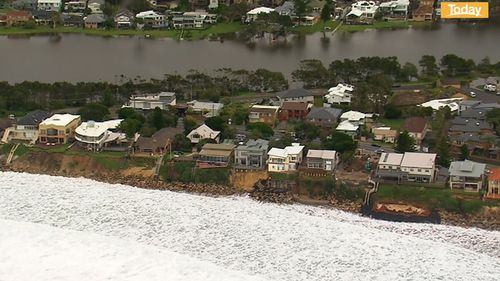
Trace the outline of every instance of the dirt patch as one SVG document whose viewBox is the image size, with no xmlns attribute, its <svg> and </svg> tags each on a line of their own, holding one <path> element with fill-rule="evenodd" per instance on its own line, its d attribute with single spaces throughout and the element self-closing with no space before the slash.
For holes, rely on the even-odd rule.
<svg viewBox="0 0 500 281">
<path fill-rule="evenodd" d="M 151 177 L 152 177 L 155 175 L 154 171 L 155 173 L 154 169 L 142 167 L 132 167 L 121 171 L 121 173 L 122 175 L 127 176 L 137 176 L 146 178 Z"/>
<path fill-rule="evenodd" d="M 240 171 L 234 171 L 231 176 L 231 182 L 234 187 L 238 190 L 249 192 L 253 191 L 255 185 L 259 180 L 269 178 L 268 174 L 266 170 L 242 170 Z"/>
<path fill-rule="evenodd" d="M 420 104 L 425 102 L 428 100 L 427 95 L 423 92 L 403 91 L 405 92 L 399 92 L 394 94 L 391 99 L 390 101 L 392 105 L 399 106 L 407 106 Z"/>
</svg>

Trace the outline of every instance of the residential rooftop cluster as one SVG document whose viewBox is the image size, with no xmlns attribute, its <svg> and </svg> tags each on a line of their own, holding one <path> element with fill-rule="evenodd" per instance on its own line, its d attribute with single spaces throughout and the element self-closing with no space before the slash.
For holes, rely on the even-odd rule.
<svg viewBox="0 0 500 281">
<path fill-rule="evenodd" d="M 322 9 L 327 1 L 308 1 L 304 14 L 298 15 L 293 1 L 286 1 L 282 0 L 259 3 L 255 1 L 238 1 L 232 2 L 215 0 L 207 1 L 190 0 L 186 3 L 170 0 L 148 0 L 144 6 L 143 2 L 136 4 L 132 1 L 119 2 L 100 0 L 14 0 L 9 7 L 13 9 L 0 16 L 0 25 L 14 26 L 34 22 L 40 25 L 62 25 L 68 27 L 83 27 L 89 29 L 115 28 L 138 29 L 204 29 L 220 21 L 228 21 L 227 16 L 222 11 L 222 6 L 232 10 L 235 5 L 230 21 L 238 21 L 244 23 L 251 23 L 270 13 L 275 13 L 280 16 L 289 18 L 291 22 L 297 25 L 313 25 L 319 22 Z M 375 21 L 392 20 L 399 20 L 432 21 L 439 18 L 440 14 L 439 1 L 430 0 L 421 2 L 417 8 L 413 8 L 408 0 L 392 0 L 390 1 L 349 1 L 345 2 L 333 1 L 333 5 L 330 9 L 332 19 L 350 24 L 370 24 Z M 239 5 L 245 5 L 243 11 Z M 131 6 L 125 4 L 135 4 Z"/>
</svg>

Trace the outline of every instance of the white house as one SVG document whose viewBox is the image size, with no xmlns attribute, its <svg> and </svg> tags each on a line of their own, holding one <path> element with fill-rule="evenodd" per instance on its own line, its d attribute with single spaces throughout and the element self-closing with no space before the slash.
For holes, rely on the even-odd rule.
<svg viewBox="0 0 500 281">
<path fill-rule="evenodd" d="M 169 106 L 176 106 L 176 98 L 175 93 L 169 92 L 162 92 L 157 94 L 143 95 L 135 95 L 131 96 L 127 105 L 124 105 L 124 107 L 128 107 L 145 110 L 154 109 L 158 107 L 161 109 L 168 109 Z"/>
<path fill-rule="evenodd" d="M 347 104 L 347 105 L 351 103 L 352 95 L 354 88 L 353 86 L 346 84 L 339 83 L 337 86 L 333 87 L 328 90 L 328 93 L 325 97 L 328 103 L 333 104 Z"/>
<path fill-rule="evenodd" d="M 313 169 L 319 169 L 327 171 L 334 171 L 338 163 L 338 159 L 336 151 L 332 150 L 318 150 L 310 149 L 307 154 L 306 159 L 306 163 L 308 168 Z"/>
<path fill-rule="evenodd" d="M 210 117 L 217 116 L 219 115 L 222 108 L 223 108 L 223 104 L 221 103 L 206 102 L 202 102 L 195 100 L 194 100 L 187 103 L 188 107 L 194 112 L 199 112 L 203 114 L 205 115 L 203 116 Z"/>
<path fill-rule="evenodd" d="M 144 24 L 148 24 L 152 26 L 154 28 L 161 28 L 166 27 L 167 23 L 165 15 L 161 14 L 158 13 L 152 10 L 138 13 L 136 16 L 136 18 L 144 20 Z"/>
<path fill-rule="evenodd" d="M 201 140 L 205 139 L 209 139 L 214 140 L 217 144 L 220 140 L 220 131 L 216 131 L 212 129 L 205 124 L 204 124 L 191 131 L 187 136 L 188 140 L 189 138 L 191 142 L 195 144 L 200 142 Z"/>
<path fill-rule="evenodd" d="M 87 6 L 91 11 L 91 13 L 96 14 L 98 14 L 103 13 L 102 8 L 102 7 L 104 4 L 104 0 L 89 0 L 87 4 Z"/>
<path fill-rule="evenodd" d="M 38 10 L 51 11 L 60 11 L 61 7 L 62 0 L 38 0 L 37 3 L 37 8 Z"/>
<path fill-rule="evenodd" d="M 368 19 L 373 19 L 378 9 L 379 8 L 374 1 L 357 1 L 351 5 L 351 11 L 347 14 L 347 18 Z"/>
<path fill-rule="evenodd" d="M 356 136 L 358 133 L 359 129 L 359 125 L 351 122 L 347 120 L 344 120 L 339 123 L 335 130 L 351 136 L 352 137 Z"/>
<path fill-rule="evenodd" d="M 268 172 L 284 172 L 293 171 L 297 170 L 303 158 L 303 151 L 304 147 L 297 143 L 293 143 L 292 146 L 288 146 L 283 149 L 277 148 L 273 148 L 267 153 L 268 157 Z"/>
<path fill-rule="evenodd" d="M 367 118 L 369 118 L 373 117 L 373 114 L 363 113 L 356 111 L 351 111 L 353 110 L 345 112 L 340 116 L 340 120 L 343 121 L 348 121 L 353 124 L 356 125 L 363 125 L 365 122 Z"/>
<path fill-rule="evenodd" d="M 274 11 L 275 11 L 275 9 L 266 7 L 258 7 L 251 10 L 246 13 L 246 22 L 251 22 L 255 21 L 258 17 L 259 14 L 268 14 Z"/>
<path fill-rule="evenodd" d="M 410 5 L 410 1 L 408 0 L 394 0 L 392 1 L 384 2 L 380 4 L 380 10 L 386 14 L 390 16 L 397 16 L 406 18 L 408 14 L 408 10 Z"/>
<path fill-rule="evenodd" d="M 464 99 L 462 98 L 449 98 L 447 99 L 441 99 L 431 100 L 421 104 L 418 106 L 425 107 L 429 107 L 436 111 L 444 107 L 449 107 L 452 113 L 460 109 L 459 103 Z"/>
<path fill-rule="evenodd" d="M 98 150 L 107 142 L 112 141 L 116 139 L 112 131 L 113 130 L 117 129 L 123 120 L 124 119 L 118 119 L 116 120 L 110 120 L 102 122 L 97 122 L 93 121 L 83 122 L 75 129 L 75 138 L 80 145 L 90 150 Z"/>
</svg>

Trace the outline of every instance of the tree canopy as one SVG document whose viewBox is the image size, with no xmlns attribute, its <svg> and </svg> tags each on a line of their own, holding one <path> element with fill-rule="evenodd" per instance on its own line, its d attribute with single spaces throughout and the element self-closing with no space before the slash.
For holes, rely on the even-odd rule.
<svg viewBox="0 0 500 281">
<path fill-rule="evenodd" d="M 409 135 L 407 131 L 404 131 L 397 136 L 396 142 L 395 151 L 399 153 L 410 152 L 411 152 L 415 151 L 416 147 L 415 146 L 416 143 L 414 138 Z"/>
<path fill-rule="evenodd" d="M 81 108 L 78 112 L 82 119 L 86 121 L 90 120 L 97 121 L 102 121 L 106 120 L 109 116 L 110 113 L 107 107 L 99 103 L 90 103 Z"/>
</svg>

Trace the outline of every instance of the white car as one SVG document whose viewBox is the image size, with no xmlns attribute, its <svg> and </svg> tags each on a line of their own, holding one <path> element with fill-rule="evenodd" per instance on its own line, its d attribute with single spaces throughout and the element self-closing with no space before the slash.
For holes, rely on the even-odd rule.
<svg viewBox="0 0 500 281">
<path fill-rule="evenodd" d="M 470 97 L 475 98 L 477 96 L 475 92 L 470 92 Z"/>
<path fill-rule="evenodd" d="M 485 92 L 486 91 L 495 92 L 497 91 L 497 86 L 493 84 L 486 84 L 484 87 Z"/>
</svg>

